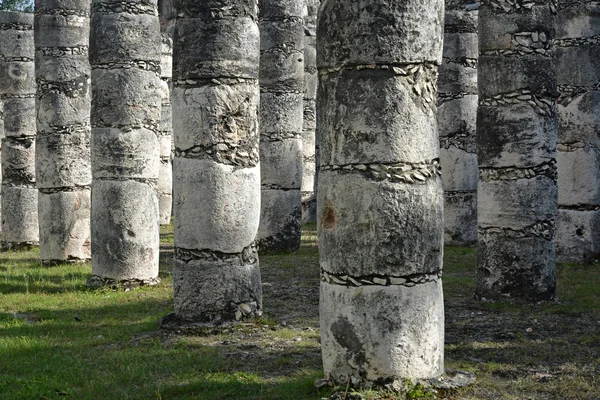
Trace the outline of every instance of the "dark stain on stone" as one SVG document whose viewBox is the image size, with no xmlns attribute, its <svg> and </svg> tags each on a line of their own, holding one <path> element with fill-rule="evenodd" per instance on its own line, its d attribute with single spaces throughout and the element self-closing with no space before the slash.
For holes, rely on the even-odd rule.
<svg viewBox="0 0 600 400">
<path fill-rule="evenodd" d="M 334 210 L 330 201 L 326 201 L 325 204 L 323 213 L 321 219 L 321 225 L 323 229 L 327 230 L 331 230 L 335 228 L 336 224 L 336 215 Z"/>
<path fill-rule="evenodd" d="M 337 343 L 348 351 L 348 357 L 353 358 L 355 363 L 359 365 L 362 365 L 366 363 L 365 351 L 359 338 L 354 331 L 353 326 L 346 317 L 340 317 L 332 324 L 330 329 Z"/>
</svg>

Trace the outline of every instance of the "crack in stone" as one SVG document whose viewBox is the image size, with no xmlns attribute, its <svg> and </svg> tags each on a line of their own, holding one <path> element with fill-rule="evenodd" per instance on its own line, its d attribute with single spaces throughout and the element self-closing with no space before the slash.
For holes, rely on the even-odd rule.
<svg viewBox="0 0 600 400">
<path fill-rule="evenodd" d="M 493 227 L 486 227 L 486 228 L 479 226 L 478 231 L 479 235 L 484 235 L 495 234 L 503 236 L 510 239 L 518 239 L 533 236 L 540 237 L 546 240 L 553 240 L 555 233 L 555 220 L 544 220 L 542 221 L 538 221 L 533 224 L 520 229 Z"/>
<path fill-rule="evenodd" d="M 362 70 L 364 69 L 390 72 L 397 76 L 403 77 L 412 88 L 412 93 L 422 100 L 424 108 L 431 111 L 435 111 L 435 101 L 438 89 L 437 83 L 438 75 L 438 64 L 430 62 L 423 62 L 421 63 L 389 64 L 347 65 L 342 67 L 330 68 L 324 68 L 319 70 L 319 75 L 324 76 L 342 71 Z"/>
<path fill-rule="evenodd" d="M 93 176 L 93 181 L 103 181 L 112 182 L 116 181 L 121 182 L 127 182 L 131 181 L 139 183 L 148 185 L 152 189 L 157 192 L 158 182 L 158 178 L 152 178 L 130 177 L 115 176 L 111 177 L 101 177 Z M 115 167 L 115 169 L 119 169 L 119 167 Z"/>
<path fill-rule="evenodd" d="M 112 278 L 104 277 L 96 275 L 92 275 L 86 282 L 86 286 L 92 288 L 96 288 L 107 287 L 111 288 L 115 290 L 121 288 L 130 289 L 135 287 L 144 286 L 152 286 L 157 284 L 161 282 L 160 278 L 142 279 L 132 279 L 116 280 Z"/>
<path fill-rule="evenodd" d="M 244 266 L 258 262 L 258 255 L 256 243 L 253 242 L 239 253 L 228 253 L 207 249 L 188 249 L 177 247 L 174 250 L 174 256 L 177 261 L 185 263 L 188 263 L 192 261 L 200 261 L 219 262 L 228 264 L 232 266 Z"/>
<path fill-rule="evenodd" d="M 94 121 L 92 124 L 92 129 L 97 128 L 111 128 L 120 130 L 123 132 L 130 132 L 134 130 L 142 129 L 146 129 L 151 131 L 157 135 L 155 136 L 159 136 L 159 122 L 151 121 L 150 123 L 146 122 L 139 124 L 105 124 L 101 121 Z"/>
<path fill-rule="evenodd" d="M 458 130 L 452 132 L 447 135 L 439 137 L 440 144 L 440 148 L 447 149 L 454 147 L 463 151 L 467 153 L 476 154 L 477 152 L 475 140 L 476 132 L 470 132 L 467 128 L 463 126 Z"/>
<path fill-rule="evenodd" d="M 485 167 L 479 167 L 479 174 L 480 180 L 488 182 L 490 181 L 505 180 L 530 179 L 541 176 L 545 176 L 555 181 L 557 178 L 557 172 L 556 159 L 551 160 L 532 167 L 503 167 L 499 168 Z"/>
<path fill-rule="evenodd" d="M 555 98 L 538 94 L 539 95 L 533 94 L 530 90 L 524 89 L 523 90 L 499 94 L 489 97 L 479 99 L 479 106 L 486 107 L 496 107 L 499 105 L 506 105 L 524 103 L 528 104 L 539 114 L 543 116 L 555 116 L 557 111 Z"/>
<path fill-rule="evenodd" d="M 261 186 L 261 190 L 270 190 L 291 191 L 298 191 L 301 189 L 300 186 L 292 187 L 286 187 L 276 184 L 270 184 L 262 183 Z"/>
<path fill-rule="evenodd" d="M 19 56 L 9 57 L 4 55 L 0 55 L 0 62 L 30 62 L 32 63 L 36 61 L 34 60 L 36 59 L 27 57 Z"/>
<path fill-rule="evenodd" d="M 235 85 L 240 83 L 253 84 L 258 84 L 258 79 L 255 77 L 233 77 L 220 76 L 216 77 L 202 79 L 195 79 L 177 80 L 172 82 L 174 87 L 186 89 L 187 88 L 192 89 L 197 88 L 202 86 L 213 85 L 219 86 L 220 85 Z"/>
<path fill-rule="evenodd" d="M 38 136 L 62 134 L 68 135 L 76 133 L 83 133 L 91 131 L 91 126 L 86 123 L 79 123 L 67 126 L 62 126 L 50 125 L 50 131 L 41 130 L 37 132 Z"/>
<path fill-rule="evenodd" d="M 572 7 L 591 6 L 596 6 L 600 5 L 600 2 L 596 0 L 577 0 L 575 1 L 561 1 L 557 6 L 558 9 L 561 10 Z"/>
<path fill-rule="evenodd" d="M 469 68 L 476 69 L 478 65 L 478 59 L 465 57 L 442 57 L 442 62 L 446 64 L 451 64 L 449 63 L 461 65 L 467 68 Z"/>
<path fill-rule="evenodd" d="M 320 171 L 336 171 L 344 173 L 351 173 L 360 172 L 363 176 L 380 181 L 386 180 L 411 184 L 422 184 L 429 180 L 441 175 L 441 169 L 438 158 L 432 160 L 418 163 L 399 162 L 389 163 L 371 163 L 359 164 L 333 165 L 320 165 Z"/>
<path fill-rule="evenodd" d="M 175 148 L 174 155 L 178 157 L 193 159 L 210 159 L 216 162 L 237 167 L 253 167 L 257 165 L 260 159 L 259 154 L 259 140 L 257 136 L 252 136 L 246 140 L 236 143 L 229 143 L 223 142 L 206 145 L 198 145 L 185 149 Z"/>
<path fill-rule="evenodd" d="M 15 94 L 8 94 L 4 93 L 6 94 L 0 94 L 0 100 L 4 100 L 3 101 L 7 100 L 16 99 L 20 99 L 35 98 L 36 94 L 35 93 Z"/>
<path fill-rule="evenodd" d="M 497 49 L 480 51 L 480 55 L 484 55 L 521 56 L 531 54 L 539 55 L 545 57 L 554 57 L 553 43 L 554 41 L 549 39 L 546 32 L 541 31 L 539 32 L 518 32 L 512 34 L 510 49 Z"/>
<path fill-rule="evenodd" d="M 113 69 L 130 69 L 134 68 L 148 71 L 152 72 L 156 74 L 160 77 L 161 70 L 160 61 L 144 60 L 128 60 L 130 61 L 104 63 L 96 64 L 92 65 L 92 70 Z"/>
<path fill-rule="evenodd" d="M 216 20 L 227 19 L 239 17 L 245 17 L 250 18 L 253 22 L 258 22 L 258 14 L 256 10 L 256 2 L 245 0 L 244 0 L 222 7 L 216 7 L 214 2 L 194 1 L 181 1 L 177 10 L 179 18 L 199 18 L 213 21 Z"/>
<path fill-rule="evenodd" d="M 66 192 L 77 192 L 91 190 L 91 184 L 87 185 L 84 185 L 66 186 L 47 188 L 38 188 L 38 189 L 40 193 L 49 194 L 59 193 Z"/>
<path fill-rule="evenodd" d="M 553 40 L 556 47 L 571 47 L 587 45 L 589 44 L 594 45 L 600 45 L 600 35 L 594 35 L 596 36 L 572 38 L 558 39 Z"/>
<path fill-rule="evenodd" d="M 95 13 L 111 14 L 126 13 L 140 15 L 145 15 L 158 16 L 156 5 L 149 1 L 124 1 L 111 3 L 99 2 L 94 2 L 92 5 L 92 12 Z"/>
<path fill-rule="evenodd" d="M 477 91 L 472 92 L 474 93 L 466 92 L 449 92 L 451 93 L 439 92 L 437 94 L 437 99 L 436 103 L 438 107 L 448 102 L 455 100 L 461 99 L 467 96 L 477 96 Z"/>
<path fill-rule="evenodd" d="M 85 56 L 89 56 L 89 46 L 74 46 L 72 47 L 40 47 L 36 48 L 36 52 L 41 52 L 42 55 L 46 57 L 56 57 L 58 58 L 71 55 L 76 56 L 80 55 Z"/>
<path fill-rule="evenodd" d="M 91 81 L 91 76 L 81 76 L 70 81 L 50 81 L 43 79 L 38 79 L 37 82 L 38 96 L 41 97 L 49 93 L 62 93 L 68 97 L 75 98 L 84 96 L 86 92 L 88 92 Z"/>
<path fill-rule="evenodd" d="M 558 85 L 558 91 L 559 93 L 557 103 L 562 106 L 568 106 L 572 101 L 585 94 L 591 92 L 600 90 L 600 81 L 594 85 L 590 86 Z"/>
<path fill-rule="evenodd" d="M 497 12 L 510 14 L 511 13 L 525 11 L 529 10 L 535 6 L 549 6 L 552 13 L 556 15 L 557 4 L 556 0 L 553 0 L 549 2 L 546 0 L 490 0 L 487 4 L 491 5 L 493 11 Z"/>
<path fill-rule="evenodd" d="M 78 16 L 84 18 L 89 18 L 90 14 L 88 11 L 79 9 L 70 9 L 60 8 L 56 9 L 50 8 L 42 8 L 36 7 L 34 13 L 37 16 L 51 15 L 72 16 Z"/>
<path fill-rule="evenodd" d="M 583 204 L 569 205 L 559 204 L 558 207 L 559 210 L 581 211 L 596 211 L 600 210 L 600 205 L 596 204 Z"/>
<path fill-rule="evenodd" d="M 276 142 L 283 141 L 289 139 L 302 139 L 302 132 L 262 132 L 260 135 L 260 141 Z"/>
<path fill-rule="evenodd" d="M 351 287 L 372 286 L 400 286 L 411 287 L 420 284 L 439 281 L 442 275 L 442 271 L 440 270 L 434 273 L 413 274 L 404 276 L 391 276 L 372 274 L 374 275 L 356 276 L 351 276 L 347 274 L 336 274 L 329 272 L 324 269 L 321 269 L 321 281 L 331 284 Z"/>
<path fill-rule="evenodd" d="M 33 25 L 29 24 L 15 23 L 0 23 L 0 30 L 15 30 L 26 31 L 33 30 Z"/>
</svg>

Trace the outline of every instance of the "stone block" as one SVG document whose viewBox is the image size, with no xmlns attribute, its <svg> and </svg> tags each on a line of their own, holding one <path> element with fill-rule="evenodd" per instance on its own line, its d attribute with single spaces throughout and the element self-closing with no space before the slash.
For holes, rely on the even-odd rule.
<svg viewBox="0 0 600 400">
<path fill-rule="evenodd" d="M 143 281 L 157 279 L 159 266 L 159 252 L 158 201 L 155 188 L 147 184 L 131 180 L 121 181 L 96 179 L 94 183 L 92 194 L 91 225 L 92 251 L 92 275 L 113 279 L 117 281 L 134 279 Z"/>
<path fill-rule="evenodd" d="M 260 223 L 257 235 L 257 241 L 261 252 L 293 251 L 298 249 L 300 245 L 302 217 L 302 206 L 301 193 L 299 189 L 291 190 L 274 190 L 262 188 L 261 193 L 261 206 Z"/>
<path fill-rule="evenodd" d="M 412 377 L 427 378 L 439 377 L 444 371 L 444 319 L 442 281 L 438 280 L 410 287 L 400 285 L 351 287 L 321 282 L 320 309 L 321 333 L 321 345 L 323 353 L 323 365 L 326 378 L 338 383 L 343 383 L 344 379 L 349 379 L 351 384 L 374 384 L 398 380 L 400 384 L 404 384 L 404 379 Z"/>
<path fill-rule="evenodd" d="M 302 142 L 301 138 L 294 138 L 278 141 L 261 141 L 260 148 L 261 172 L 261 182 L 263 186 L 273 187 L 275 186 L 284 189 L 300 189 L 302 181 L 302 176 L 303 172 L 302 167 L 303 162 L 302 155 Z"/>
<path fill-rule="evenodd" d="M 303 93 L 300 91 L 296 93 L 261 93 L 260 98 L 260 120 L 259 125 L 261 134 L 286 133 L 301 134 L 303 125 Z"/>
<path fill-rule="evenodd" d="M 593 259 L 597 259 L 600 255 L 600 210 L 582 210 L 560 209 L 559 207 L 556 225 L 556 256 L 558 262 L 584 263 L 589 262 Z"/>
<path fill-rule="evenodd" d="M 590 205 L 600 206 L 600 149 L 597 148 L 585 147 L 566 152 L 557 152 L 557 159 L 558 181 L 558 204 L 567 206 Z"/>
<path fill-rule="evenodd" d="M 68 191 L 53 193 L 39 193 L 38 204 L 41 218 L 45 222 L 40 225 L 40 258 L 44 261 L 83 261 L 91 259 L 90 202 L 90 189 Z"/>
<path fill-rule="evenodd" d="M 440 149 L 440 162 L 442 169 L 443 184 L 445 191 L 475 191 L 478 183 L 478 173 L 477 154 L 465 151 L 459 148 L 452 146 Z"/>
<path fill-rule="evenodd" d="M 445 192 L 444 197 L 445 201 L 444 206 L 444 245 L 470 245 L 477 242 L 477 194 L 475 190 L 471 192 Z"/>
<path fill-rule="evenodd" d="M 374 181 L 360 174 L 321 170 L 319 176 L 317 222 L 319 233 L 320 263 L 322 269 L 335 274 L 346 274 L 353 276 L 385 275 L 404 276 L 437 272 L 442 266 L 443 224 L 443 193 L 441 179 L 434 176 L 421 185 L 387 181 Z"/>
<path fill-rule="evenodd" d="M 37 187 L 41 189 L 48 188 L 52 188 L 82 186 L 91 186 L 90 144 L 90 130 L 87 128 L 80 131 L 75 131 L 68 134 L 49 134 L 38 135 L 36 139 L 36 171 Z"/>
<path fill-rule="evenodd" d="M 260 179 L 260 167 L 240 168 L 218 163 L 209 159 L 192 159 L 175 157 L 173 164 L 173 186 L 175 218 L 174 235 L 176 245 L 180 248 L 217 251 L 225 253 L 239 253 L 254 242 L 259 223 L 260 211 Z"/>
<path fill-rule="evenodd" d="M 39 238 L 38 215 L 38 192 L 36 188 L 9 186 L 3 183 L 1 190 L 2 228 L 2 237 L 1 241 L 4 247 L 5 245 L 18 247 L 21 244 L 37 245 Z"/>
</svg>

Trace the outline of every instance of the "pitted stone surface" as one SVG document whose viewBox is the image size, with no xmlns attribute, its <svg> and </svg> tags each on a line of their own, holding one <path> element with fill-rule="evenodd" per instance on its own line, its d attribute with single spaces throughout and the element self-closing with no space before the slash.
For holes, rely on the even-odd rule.
<svg viewBox="0 0 600 400">
<path fill-rule="evenodd" d="M 443 302 L 441 296 L 441 279 L 443 232 L 443 193 L 440 175 L 439 144 L 436 121 L 437 69 L 442 60 L 443 2 L 397 2 L 391 5 L 365 0 L 354 1 L 328 0 L 321 5 L 318 24 L 317 61 L 319 68 L 318 104 L 319 162 L 317 219 L 321 272 L 321 339 L 325 377 L 333 383 L 357 386 L 382 386 L 409 378 L 437 378 L 443 374 Z"/>
<path fill-rule="evenodd" d="M 0 11 L 0 99 L 3 103 L 4 132 L 2 142 L 2 247 L 16 249 L 25 248 L 38 244 L 38 211 L 35 169 L 35 139 L 36 127 L 35 94 L 36 90 L 34 61 L 35 55 L 34 45 L 33 14 L 5 11 Z"/>
<path fill-rule="evenodd" d="M 600 145 L 598 133 L 600 129 L 600 117 L 597 110 L 600 105 L 600 69 L 597 61 L 600 56 L 600 4 L 596 2 L 560 0 L 558 4 L 558 14 L 557 33 L 555 42 L 556 51 L 559 98 L 558 115 L 559 121 L 557 155 L 558 185 L 559 191 L 558 199 L 559 215 L 557 222 L 557 260 L 564 262 L 588 262 L 599 257 L 600 238 L 597 234 L 597 211 L 600 207 L 600 193 L 598 189 L 598 172 L 600 168 Z"/>
<path fill-rule="evenodd" d="M 90 142 L 91 72 L 88 59 L 89 41 L 89 1 L 82 0 L 59 3 L 55 0 L 39 0 L 36 5 L 35 24 L 35 44 L 37 95 L 36 110 L 37 114 L 36 165 L 37 186 L 40 190 L 38 200 L 40 239 L 40 257 L 43 262 L 79 262 L 91 259 L 90 216 L 90 194 L 91 178 Z"/>
<path fill-rule="evenodd" d="M 302 206 L 301 187 L 302 183 L 304 114 L 304 105 L 303 101 L 305 88 L 304 52 L 305 42 L 303 12 L 304 2 L 287 0 L 259 0 L 260 58 L 260 109 L 259 113 L 261 177 L 262 191 L 261 217 L 257 240 L 261 252 L 291 251 L 299 249 L 302 218 L 301 212 Z"/>
<path fill-rule="evenodd" d="M 488 298 L 514 297 L 526 301 L 548 300 L 555 296 L 555 226 L 557 207 L 556 153 L 557 123 L 556 100 L 556 67 L 553 42 L 555 33 L 556 9 L 554 0 L 538 1 L 525 1 L 512 2 L 495 1 L 481 4 L 479 11 L 480 24 L 479 65 L 479 103 L 477 119 L 477 141 L 479 172 L 478 201 L 478 220 L 479 242 L 477 265 L 476 296 Z"/>
<path fill-rule="evenodd" d="M 156 0 L 146 0 L 139 2 L 126 2 L 115 0 L 93 0 L 91 8 L 90 59 L 92 70 L 92 103 L 91 110 L 92 176 L 93 182 L 91 223 L 92 243 L 92 275 L 90 286 L 99 282 L 143 281 L 154 282 L 158 275 L 159 247 L 159 216 L 157 190 L 160 161 L 159 125 L 161 118 L 161 81 L 160 77 L 161 41 Z"/>
<path fill-rule="evenodd" d="M 258 9 L 256 1 L 212 0 L 198 2 L 194 0 L 179 0 L 175 5 L 179 14 L 175 28 L 173 55 L 173 129 L 174 135 L 173 188 L 175 260 L 173 273 L 175 312 L 161 320 L 162 327 L 181 329 L 188 327 L 221 325 L 259 316 L 262 312 L 262 294 L 259 265 L 255 242 L 260 216 L 260 181 L 258 113 L 260 91 L 258 83 L 259 53 Z"/>
<path fill-rule="evenodd" d="M 168 32 L 163 31 L 162 35 L 161 56 L 161 77 L 162 81 L 161 104 L 161 119 L 159 127 L 160 153 L 160 162 L 158 184 L 159 208 L 159 221 L 161 225 L 169 225 L 171 220 L 172 208 L 172 135 L 173 131 L 172 122 L 172 107 L 171 98 L 172 76 L 172 35 Z"/>
</svg>

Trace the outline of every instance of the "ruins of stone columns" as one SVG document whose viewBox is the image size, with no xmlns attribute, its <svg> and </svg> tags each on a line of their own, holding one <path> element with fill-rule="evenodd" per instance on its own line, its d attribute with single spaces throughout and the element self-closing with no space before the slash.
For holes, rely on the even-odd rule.
<svg viewBox="0 0 600 400">
<path fill-rule="evenodd" d="M 527 8 L 509 1 L 483 2 L 479 10 L 479 96 L 477 142 L 479 173 L 478 196 L 478 222 L 479 240 L 477 258 L 476 295 L 481 298 L 491 299 L 507 297 L 528 301 L 551 299 L 555 294 L 555 223 L 557 208 L 556 143 L 557 139 L 556 90 L 556 74 L 553 43 L 556 18 L 555 1 L 546 0 L 528 4 Z"/>
<path fill-rule="evenodd" d="M 172 39 L 168 32 L 163 32 L 162 35 L 161 77 L 162 81 L 161 104 L 161 120 L 159 129 L 160 135 L 160 169 L 158 181 L 159 219 L 161 225 L 170 225 L 172 206 L 172 165 L 171 161 L 172 139 L 172 117 L 171 94 L 172 62 Z"/>
<path fill-rule="evenodd" d="M 90 227 L 90 203 L 91 181 L 90 150 L 90 119 L 91 95 L 90 91 L 91 73 L 88 59 L 90 2 L 86 0 L 69 1 L 37 0 L 35 14 L 35 55 L 37 90 L 36 110 L 37 114 L 36 158 L 36 174 L 39 193 L 38 198 L 40 241 L 40 257 L 43 262 L 79 262 L 91 259 Z"/>
<path fill-rule="evenodd" d="M 174 227 L 175 256 L 173 274 L 175 313 L 161 323 L 192 321 L 196 323 L 212 325 L 242 320 L 262 313 L 262 295 L 260 271 L 255 240 L 260 218 L 260 178 L 258 122 L 259 88 L 259 32 L 257 22 L 258 9 L 254 1 L 221 0 L 213 1 L 179 0 L 175 5 L 179 14 L 175 28 L 173 55 L 173 127 L 175 150 L 173 165 Z"/>
<path fill-rule="evenodd" d="M 557 260 L 563 262 L 587 262 L 600 258 L 600 135 L 600 72 L 598 65 L 600 58 L 600 4 L 592 2 L 575 2 L 558 0 L 558 20 L 555 44 L 556 48 L 558 91 L 559 89 L 557 162 L 558 178 L 558 209 L 556 243 Z"/>
<path fill-rule="evenodd" d="M 2 219 L 2 235 L 1 244 L 3 249 L 24 249 L 38 244 L 38 197 L 35 174 L 35 136 L 36 132 L 35 109 L 35 94 L 36 90 L 34 61 L 35 55 L 34 45 L 33 14 L 7 11 L 0 11 L 0 98 L 4 104 L 4 135 L 2 147 L 2 180 L 1 197 Z"/>
<path fill-rule="evenodd" d="M 439 142 L 436 119 L 437 70 L 442 58 L 444 2 L 440 0 L 409 0 L 391 3 L 373 0 L 328 0 L 321 5 L 317 31 L 317 60 L 319 75 L 317 118 L 320 146 L 320 161 L 317 217 L 321 274 L 320 313 L 321 340 L 325 378 L 337 383 L 358 386 L 381 385 L 410 378 L 430 378 L 440 376 L 444 371 L 444 315 L 441 274 L 443 245 L 443 193 L 439 162 Z"/>
<path fill-rule="evenodd" d="M 161 81 L 160 77 L 161 39 L 156 0 L 146 0 L 134 3 L 124 3 L 118 0 L 93 0 L 91 12 L 90 61 L 92 68 L 91 148 L 93 189 L 91 218 L 92 250 L 92 277 L 87 283 L 92 286 L 114 284 L 151 284 L 157 282 L 159 259 L 159 216 L 157 190 L 160 161 L 159 130 L 161 106 Z"/>
<path fill-rule="evenodd" d="M 302 168 L 303 99 L 304 87 L 304 30 L 302 14 L 303 2 L 298 0 L 259 0 L 260 54 L 260 122 L 261 198 L 261 217 L 257 239 L 260 250 L 269 252 L 297 250 L 300 244 L 302 217 L 302 202 L 301 198 Z"/>
<path fill-rule="evenodd" d="M 316 60 L 316 26 L 319 0 L 305 0 L 303 13 L 304 17 L 304 94 L 303 101 L 304 115 L 303 120 L 302 143 L 303 158 L 301 191 L 302 201 L 302 217 L 303 223 L 312 222 L 316 222 L 316 199 L 315 195 L 316 183 L 316 97 L 318 78 Z"/>
<path fill-rule="evenodd" d="M 444 196 L 445 244 L 463 245 L 476 243 L 477 239 L 477 184 L 478 180 L 476 138 L 478 40 L 477 35 L 477 3 L 473 0 L 446 1 L 443 60 L 439 70 L 438 93 L 438 124 L 440 140 L 440 162 L 443 172 Z"/>
</svg>

